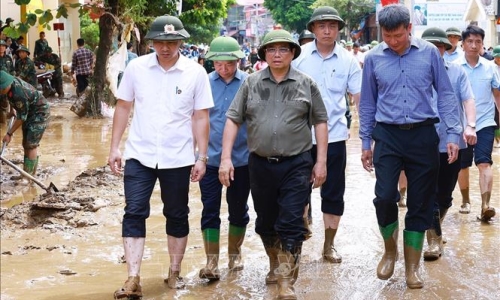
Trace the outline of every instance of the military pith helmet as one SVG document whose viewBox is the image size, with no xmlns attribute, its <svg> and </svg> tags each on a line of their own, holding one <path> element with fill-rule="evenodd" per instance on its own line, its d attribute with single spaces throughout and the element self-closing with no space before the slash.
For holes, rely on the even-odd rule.
<svg viewBox="0 0 500 300">
<path fill-rule="evenodd" d="M 294 60 L 301 54 L 301 49 L 300 45 L 296 42 L 288 31 L 281 29 L 271 31 L 264 36 L 262 43 L 258 51 L 259 57 L 263 60 L 265 60 L 265 50 L 267 45 L 281 42 L 288 43 L 295 49 Z"/>
<path fill-rule="evenodd" d="M 306 39 L 315 39 L 315 34 L 310 31 L 306 29 L 304 30 L 300 33 L 298 40 L 300 44 L 300 42 L 301 40 Z"/>
<path fill-rule="evenodd" d="M 461 33 L 460 29 L 459 29 L 456 27 L 448 27 L 450 28 L 446 29 L 446 34 L 447 36 L 451 35 L 458 36 L 460 41 L 462 39 L 461 37 Z"/>
<path fill-rule="evenodd" d="M 49 46 L 45 48 L 45 53 L 52 53 L 53 51 L 51 47 Z"/>
<path fill-rule="evenodd" d="M 439 28 L 435 27 L 433 27 L 426 29 L 422 34 L 422 39 L 432 43 L 442 43 L 445 45 L 445 49 L 448 50 L 452 48 L 452 44 L 448 41 L 447 35 L 445 31 Z"/>
<path fill-rule="evenodd" d="M 27 53 L 29 57 L 30 53 L 29 49 L 25 46 L 19 46 L 19 47 L 16 51 L 16 53 L 20 51 L 24 51 L 27 52 Z"/>
<path fill-rule="evenodd" d="M 205 57 L 209 60 L 218 61 L 229 61 L 238 60 L 246 56 L 243 52 L 242 52 L 238 43 L 234 38 L 225 36 L 221 36 L 216 38 L 211 42 L 209 50 Z"/>
<path fill-rule="evenodd" d="M 312 14 L 311 18 L 307 24 L 307 30 L 312 31 L 312 27 L 313 23 L 317 21 L 330 20 L 338 21 L 338 25 L 339 29 L 340 30 L 344 28 L 345 24 L 344 20 L 340 17 L 338 11 L 332 7 L 327 6 L 323 6 L 315 9 Z"/>
<path fill-rule="evenodd" d="M 0 39 L 0 46 L 6 46 L 7 48 L 7 43 L 2 39 Z"/>
<path fill-rule="evenodd" d="M 371 44 L 372 48 L 378 45 L 380 43 L 378 41 L 374 40 L 372 42 L 371 40 L 370 46 Z"/>
<path fill-rule="evenodd" d="M 149 31 L 145 37 L 145 39 L 152 40 L 182 40 L 186 39 L 190 37 L 189 33 L 185 30 L 183 25 L 181 21 L 177 17 L 171 16 L 160 16 L 155 19 L 152 23 Z"/>
<path fill-rule="evenodd" d="M 14 77 L 8 73 L 2 70 L 1 72 L 0 70 L 0 90 L 2 90 L 6 88 L 11 85 L 14 79 Z"/>
<path fill-rule="evenodd" d="M 500 45 L 498 45 L 494 47 L 492 54 L 493 57 L 500 57 Z"/>
</svg>

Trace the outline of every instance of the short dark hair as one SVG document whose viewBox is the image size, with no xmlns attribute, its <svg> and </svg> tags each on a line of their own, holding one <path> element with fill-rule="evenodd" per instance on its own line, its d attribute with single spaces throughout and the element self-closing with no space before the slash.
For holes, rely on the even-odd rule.
<svg viewBox="0 0 500 300">
<path fill-rule="evenodd" d="M 78 40 L 77 38 L 77 45 L 80 46 L 84 46 L 85 42 L 83 38 L 79 38 Z"/>
<path fill-rule="evenodd" d="M 354 42 L 353 44 L 353 48 L 359 48 L 360 46 L 361 45 L 357 42 Z"/>
<path fill-rule="evenodd" d="M 380 10 L 378 19 L 380 27 L 386 30 L 391 31 L 398 29 L 402 24 L 406 28 L 408 28 L 410 21 L 410 13 L 407 7 L 401 4 L 392 4 L 384 7 Z"/>
<path fill-rule="evenodd" d="M 41 31 L 40 34 L 44 34 L 45 36 L 45 32 L 43 31 Z"/>
<path fill-rule="evenodd" d="M 134 45 L 130 42 L 128 42 L 127 45 L 127 49 L 131 49 L 133 46 Z"/>
<path fill-rule="evenodd" d="M 483 42 L 484 41 L 485 33 L 485 32 L 483 29 L 476 25 L 470 25 L 463 31 L 462 32 L 462 39 L 463 41 L 471 35 L 473 34 L 476 35 L 480 35 Z"/>
</svg>

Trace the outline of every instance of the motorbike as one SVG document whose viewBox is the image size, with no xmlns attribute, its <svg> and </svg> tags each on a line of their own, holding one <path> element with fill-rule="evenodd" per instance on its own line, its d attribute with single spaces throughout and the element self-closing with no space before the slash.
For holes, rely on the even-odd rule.
<svg viewBox="0 0 500 300">
<path fill-rule="evenodd" d="M 42 92 L 43 96 L 47 98 L 48 97 L 53 96 L 56 94 L 56 90 L 52 87 L 51 81 L 54 70 L 46 70 L 44 64 L 38 64 L 38 67 L 39 71 L 37 71 L 37 89 Z"/>
</svg>

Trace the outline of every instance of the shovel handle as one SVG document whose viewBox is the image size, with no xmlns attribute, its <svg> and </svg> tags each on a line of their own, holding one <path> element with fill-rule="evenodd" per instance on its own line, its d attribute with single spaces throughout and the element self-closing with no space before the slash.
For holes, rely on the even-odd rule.
<svg viewBox="0 0 500 300">
<path fill-rule="evenodd" d="M 45 185 L 39 180 L 35 178 L 31 175 L 17 166 L 13 163 L 6 159 L 2 156 L 0 156 L 0 160 L 2 161 L 19 172 L 24 176 L 28 178 L 34 182 L 42 188 L 48 192 L 50 192 L 48 187 Z"/>
</svg>

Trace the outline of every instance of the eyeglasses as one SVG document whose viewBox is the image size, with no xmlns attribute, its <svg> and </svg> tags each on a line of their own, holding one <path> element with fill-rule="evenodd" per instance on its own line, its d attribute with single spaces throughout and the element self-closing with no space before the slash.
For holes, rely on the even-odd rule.
<svg viewBox="0 0 500 300">
<path fill-rule="evenodd" d="M 290 52 L 292 50 L 289 48 L 267 48 L 265 49 L 266 53 L 268 53 L 272 55 L 275 55 L 278 51 L 281 54 L 286 54 Z"/>
</svg>

